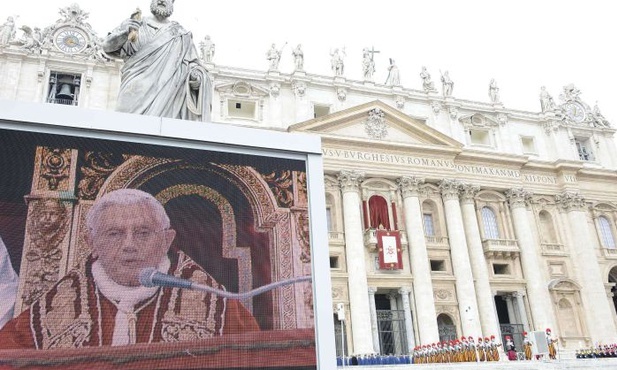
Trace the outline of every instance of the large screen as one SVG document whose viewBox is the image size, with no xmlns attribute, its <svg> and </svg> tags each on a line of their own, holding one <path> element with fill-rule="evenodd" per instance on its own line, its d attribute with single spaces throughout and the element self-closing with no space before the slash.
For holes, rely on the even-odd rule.
<svg viewBox="0 0 617 370">
<path fill-rule="evenodd" d="M 311 246 L 311 215 L 307 161 L 304 155 L 187 140 L 167 140 L 163 137 L 144 136 L 13 123 L 0 128 L 0 231 L 4 252 L 17 276 L 16 293 L 2 298 L 14 301 L 12 318 L 0 329 L 0 363 L 16 365 L 75 367 L 119 363 L 142 368 L 196 367 L 226 369 L 238 368 L 305 369 L 317 368 L 317 353 L 313 256 Z"/>
</svg>

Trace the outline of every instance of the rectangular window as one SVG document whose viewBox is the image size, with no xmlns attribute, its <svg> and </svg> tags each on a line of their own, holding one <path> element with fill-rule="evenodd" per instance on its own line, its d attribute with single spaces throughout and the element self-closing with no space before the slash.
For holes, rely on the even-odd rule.
<svg viewBox="0 0 617 370">
<path fill-rule="evenodd" d="M 490 133 L 488 130 L 470 129 L 469 133 L 470 137 L 470 142 L 474 145 L 491 146 Z"/>
<path fill-rule="evenodd" d="M 432 214 L 428 214 L 427 213 L 423 214 L 425 236 L 435 236 L 435 234 L 433 220 Z"/>
<path fill-rule="evenodd" d="M 575 144 L 577 149 L 578 155 L 580 160 L 587 161 L 594 161 L 594 156 L 592 150 L 591 152 L 591 147 L 589 138 L 575 138 Z"/>
<path fill-rule="evenodd" d="M 231 99 L 228 102 L 228 116 L 234 118 L 255 119 L 256 109 L 256 103 L 252 101 L 243 101 Z"/>
<path fill-rule="evenodd" d="M 330 107 L 329 105 L 315 104 L 313 106 L 314 114 L 314 118 L 316 118 L 328 115 L 330 112 Z"/>
<path fill-rule="evenodd" d="M 534 137 L 521 136 L 520 138 L 521 142 L 522 150 L 523 154 L 537 154 L 537 150 L 536 150 Z"/>
<path fill-rule="evenodd" d="M 54 104 L 71 105 L 77 106 L 79 97 L 81 78 L 81 74 L 73 74 L 53 71 L 50 73 L 49 86 L 46 102 Z"/>
<path fill-rule="evenodd" d="M 331 269 L 335 269 L 339 268 L 339 257 L 337 256 L 330 256 L 329 260 Z"/>
<path fill-rule="evenodd" d="M 493 270 L 495 275 L 510 275 L 510 266 L 507 264 L 499 264 L 495 263 L 494 265 L 493 263 Z"/>
<path fill-rule="evenodd" d="M 431 271 L 436 272 L 442 272 L 446 271 L 446 267 L 445 262 L 444 260 L 430 260 Z"/>
</svg>

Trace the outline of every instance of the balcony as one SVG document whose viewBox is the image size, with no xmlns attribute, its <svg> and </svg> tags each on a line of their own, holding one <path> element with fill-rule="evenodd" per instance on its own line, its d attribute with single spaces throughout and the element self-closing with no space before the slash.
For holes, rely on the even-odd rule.
<svg viewBox="0 0 617 370">
<path fill-rule="evenodd" d="M 430 249 L 435 249 L 448 250 L 450 249 L 448 237 L 442 236 L 425 236 L 425 240 L 427 248 Z"/>
<path fill-rule="evenodd" d="M 567 255 L 567 253 L 563 244 L 557 243 L 547 243 L 543 242 L 539 245 L 541 245 L 542 253 L 544 255 Z"/>
<path fill-rule="evenodd" d="M 341 232 L 330 231 L 328 234 L 329 242 L 330 244 L 335 245 L 344 245 L 345 241 L 344 234 L 345 233 Z"/>
<path fill-rule="evenodd" d="M 364 246 L 371 252 L 375 252 L 377 249 L 377 245 L 378 241 L 376 235 L 377 229 L 371 229 L 373 228 L 364 230 Z M 399 231 L 401 247 L 404 251 L 408 245 L 406 234 L 404 230 L 392 230 L 395 231 Z"/>
<path fill-rule="evenodd" d="M 487 258 L 516 258 L 520 255 L 520 250 L 516 240 L 504 239 L 483 239 L 482 244 L 484 253 Z"/>
</svg>

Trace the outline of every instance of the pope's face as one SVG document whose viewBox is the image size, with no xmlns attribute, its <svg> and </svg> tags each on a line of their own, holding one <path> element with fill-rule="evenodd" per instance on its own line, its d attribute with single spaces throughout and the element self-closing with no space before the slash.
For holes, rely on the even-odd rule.
<svg viewBox="0 0 617 370">
<path fill-rule="evenodd" d="M 167 253 L 175 236 L 175 230 L 165 229 L 150 206 L 143 204 L 119 205 L 112 205 L 102 209 L 97 223 L 88 235 L 87 240 L 92 249 L 93 253 L 97 257 L 105 271 L 116 283 L 127 286 L 139 286 L 139 272 L 143 269 L 149 267 L 157 267 Z"/>
</svg>

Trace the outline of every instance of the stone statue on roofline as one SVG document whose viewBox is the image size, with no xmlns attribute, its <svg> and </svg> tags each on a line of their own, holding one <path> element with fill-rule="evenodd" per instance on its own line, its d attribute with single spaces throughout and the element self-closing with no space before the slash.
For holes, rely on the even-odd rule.
<svg viewBox="0 0 617 370">
<path fill-rule="evenodd" d="M 116 111 L 198 121 L 210 121 L 211 94 L 211 80 L 201 62 L 192 38 L 192 34 L 175 21 L 169 20 L 173 12 L 174 0 L 152 0 L 150 7 L 151 15 L 142 18 L 139 9 L 126 19 L 103 40 L 102 45 L 104 51 L 111 56 L 122 58 L 126 62 L 122 68 L 122 76 Z"/>
<path fill-rule="evenodd" d="M 206 35 L 204 39 L 200 43 L 201 57 L 203 61 L 207 63 L 211 63 L 213 59 L 215 52 L 215 45 L 212 41 L 210 36 Z"/>
</svg>

